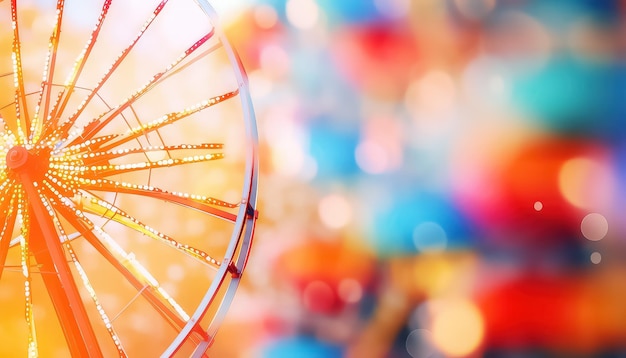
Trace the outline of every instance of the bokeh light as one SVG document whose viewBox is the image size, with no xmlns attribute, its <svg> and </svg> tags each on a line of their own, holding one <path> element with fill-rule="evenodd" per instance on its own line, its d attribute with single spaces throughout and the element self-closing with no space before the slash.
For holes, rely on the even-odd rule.
<svg viewBox="0 0 626 358">
<path fill-rule="evenodd" d="M 590 259 L 593 264 L 598 264 L 600 263 L 602 259 L 602 255 L 598 252 L 594 252 L 590 255 Z"/>
<path fill-rule="evenodd" d="M 406 342 L 406 349 L 410 356 L 416 358 L 433 358 L 437 355 L 437 350 L 434 345 L 432 335 L 430 331 L 423 329 L 414 329 L 408 336 Z"/>
<path fill-rule="evenodd" d="M 590 213 L 584 217 L 581 223 L 581 231 L 585 238 L 592 241 L 598 241 L 603 239 L 607 234 L 609 230 L 609 225 L 607 220 L 602 214 L 596 213 Z"/>
<path fill-rule="evenodd" d="M 474 352 L 482 342 L 484 333 L 484 326 L 483 319 L 480 312 L 474 304 L 466 300 L 456 299 L 441 304 L 434 313 L 432 325 L 433 343 L 443 352 L 454 357 L 466 356 Z"/>
<path fill-rule="evenodd" d="M 346 198 L 340 195 L 332 194 L 321 199 L 318 210 L 319 215 L 323 223 L 330 228 L 336 229 L 341 228 L 349 224 L 352 218 L 352 207 Z"/>
</svg>

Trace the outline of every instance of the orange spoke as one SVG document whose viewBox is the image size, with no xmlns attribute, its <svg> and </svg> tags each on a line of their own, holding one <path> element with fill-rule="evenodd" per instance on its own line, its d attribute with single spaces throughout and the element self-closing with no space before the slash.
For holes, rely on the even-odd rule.
<svg viewBox="0 0 626 358">
<path fill-rule="evenodd" d="M 74 124 L 89 102 L 96 96 L 98 92 L 135 46 L 143 35 L 163 9 L 169 0 L 162 0 L 156 7 L 150 16 L 145 22 L 138 34 L 135 37 L 129 46 L 124 49 L 114 62 L 85 99 L 82 102 L 76 110 L 64 124 L 55 130 L 56 136 L 54 134 L 52 139 L 60 139 L 64 137 L 69 133 L 70 129 Z"/>
<path fill-rule="evenodd" d="M 77 198 L 74 198 L 75 204 L 83 211 L 98 215 L 102 217 L 110 219 L 161 243 L 167 245 L 196 259 L 204 263 L 210 264 L 216 267 L 220 267 L 220 262 L 203 251 L 185 244 L 183 244 L 151 227 L 143 223 L 116 206 L 91 194 L 84 193 Z"/>
<path fill-rule="evenodd" d="M 48 130 L 55 129 L 59 119 L 62 115 L 76 86 L 79 77 L 95 45 L 102 26 L 109 10 L 112 0 L 105 0 L 96 24 L 84 48 L 75 61 L 71 72 L 65 82 L 64 87 L 59 94 L 55 103 L 48 117 L 49 120 L 44 131 L 47 135 Z"/>
<path fill-rule="evenodd" d="M 64 0 L 58 0 L 56 7 L 56 22 L 49 40 L 47 57 L 43 73 L 39 96 L 35 110 L 34 117 L 30 125 L 30 142 L 37 142 L 41 133 L 42 125 L 42 120 L 40 119 L 40 115 L 44 117 L 48 114 L 51 92 L 54 75 L 57 53 L 60 37 L 64 6 Z M 41 114 L 41 103 L 44 102 L 43 114 Z"/>
<path fill-rule="evenodd" d="M 196 104 L 183 110 L 166 114 L 155 120 L 130 129 L 128 132 L 121 135 L 114 141 L 103 146 L 100 150 L 105 150 L 110 149 L 142 136 L 150 132 L 155 131 L 208 108 L 234 97 L 238 94 L 238 89 L 209 99 Z"/>
<path fill-rule="evenodd" d="M 221 153 L 214 154 L 210 154 L 191 156 L 180 158 L 159 160 L 154 162 L 148 161 L 124 164 L 110 164 L 102 165 L 82 166 L 76 167 L 71 165 L 57 164 L 51 164 L 52 173 L 57 176 L 66 177 L 71 174 L 75 177 L 74 169 L 86 178 L 106 177 L 125 173 L 134 172 L 152 169 L 164 168 L 192 163 L 197 163 L 222 159 L 225 156 Z"/>
<path fill-rule="evenodd" d="M 125 266 L 122 261 L 128 264 L 133 261 L 133 257 L 116 244 L 114 240 L 101 228 L 93 224 L 84 214 L 81 210 L 71 206 L 67 202 L 63 202 L 55 208 L 98 252 L 102 256 L 144 297 L 163 318 L 175 328 L 180 329 L 185 326 L 186 320 L 180 317 L 179 313 L 173 311 L 164 304 L 157 294 L 155 289 L 149 283 L 149 278 L 143 277 L 143 283 L 136 275 L 142 276 L 141 270 L 132 270 Z M 202 339 L 206 339 L 204 332 L 200 330 L 195 330 L 196 336 Z M 116 258 L 116 254 L 122 258 L 120 259 Z"/>
<path fill-rule="evenodd" d="M 91 122 L 83 129 L 81 133 L 76 134 L 80 136 L 74 140 L 69 144 L 74 144 L 74 142 L 80 138 L 82 140 L 89 140 L 95 135 L 111 121 L 132 105 L 136 101 L 155 86 L 163 76 L 175 69 L 180 64 L 199 48 L 215 34 L 213 28 L 210 32 L 197 41 L 182 54 L 178 57 L 162 71 L 154 75 L 148 82 L 138 89 L 122 103 L 117 106 L 112 112 L 105 112 Z"/>
<path fill-rule="evenodd" d="M 13 132 L 18 134 L 18 142 L 23 143 L 25 142 L 28 134 L 27 132 L 30 126 L 30 119 L 28 112 L 25 91 L 22 61 L 21 47 L 16 0 L 11 0 L 11 10 L 13 33 L 12 53 L 13 69 L 15 93 L 15 112 L 16 117 L 15 128 L 10 128 Z"/>
<path fill-rule="evenodd" d="M 0 233 L 0 279 L 2 276 L 11 241 L 13 231 L 17 217 L 17 208 L 15 200 L 16 198 L 15 192 L 11 194 L 6 192 L 2 194 L 2 203 L 0 206 L 0 212 L 4 218 L 2 230 Z"/>
<path fill-rule="evenodd" d="M 71 161 L 78 160 L 82 160 L 85 165 L 93 165 L 99 163 L 108 161 L 112 159 L 120 158 L 127 155 L 138 154 L 143 154 L 153 152 L 164 152 L 169 154 L 172 152 L 183 150 L 204 150 L 223 149 L 223 144 L 219 143 L 203 143 L 201 144 L 189 144 L 160 146 L 149 146 L 141 148 L 122 149 L 107 151 L 96 151 L 94 149 L 88 153 L 83 153 L 66 156 Z M 64 158 L 59 158 L 60 163 Z M 53 158 L 54 161 L 57 158 Z"/>
<path fill-rule="evenodd" d="M 94 190 L 123 193 L 148 197 L 160 200 L 164 200 L 187 207 L 199 210 L 215 217 L 231 222 L 235 222 L 237 215 L 215 208 L 214 206 L 233 208 L 238 207 L 240 204 L 233 204 L 210 197 L 180 192 L 173 193 L 157 188 L 145 185 L 139 185 L 102 179 L 95 180 L 79 179 L 81 183 L 81 188 L 85 190 Z"/>
</svg>

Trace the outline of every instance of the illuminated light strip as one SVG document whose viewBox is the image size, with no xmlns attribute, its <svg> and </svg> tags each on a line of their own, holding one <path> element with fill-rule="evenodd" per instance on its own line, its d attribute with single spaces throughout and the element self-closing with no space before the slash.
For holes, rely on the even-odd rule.
<svg viewBox="0 0 626 358">
<path fill-rule="evenodd" d="M 157 193 L 169 196 L 170 195 L 180 198 L 189 199 L 200 203 L 229 208 L 235 208 L 241 205 L 238 203 L 230 203 L 211 197 L 183 192 L 171 192 L 152 186 L 137 184 L 133 184 L 125 182 L 114 181 L 106 179 L 91 179 L 79 178 L 78 182 L 82 188 L 87 189 L 120 191 L 121 192 L 140 195 L 145 195 L 151 192 Z M 162 199 L 164 197 L 160 196 L 158 197 Z"/>
<path fill-rule="evenodd" d="M 106 247 L 115 252 L 127 261 L 135 271 L 137 273 L 164 299 L 168 302 L 175 311 L 179 314 L 182 319 L 186 322 L 191 318 L 184 310 L 166 290 L 161 287 L 159 283 L 141 263 L 136 260 L 134 252 L 127 253 L 99 226 L 94 226 L 94 230 L 101 238 Z"/>
<path fill-rule="evenodd" d="M 210 107 L 234 97 L 240 92 L 237 90 L 213 97 L 186 108 L 181 111 L 171 113 L 164 115 L 157 119 L 128 130 L 128 132 L 124 134 L 116 141 L 107 145 L 107 148 L 112 148 L 152 131 L 156 130 Z"/>
<path fill-rule="evenodd" d="M 84 210 L 107 217 L 141 233 L 147 236 L 157 240 L 188 254 L 204 263 L 210 263 L 219 267 L 219 262 L 204 252 L 187 245 L 184 245 L 148 226 L 143 224 L 120 209 L 105 201 L 99 200 L 93 196 L 91 199 L 85 198 L 77 203 L 68 198 L 61 196 L 59 192 L 48 182 L 43 183 L 67 206 L 72 206 L 73 203 L 80 207 L 80 212 Z M 115 253 L 129 262 L 135 270 L 141 274 L 147 281 L 171 306 L 186 322 L 190 317 L 175 300 L 160 286 L 158 282 L 135 258 L 133 253 L 127 254 L 124 249 L 103 230 L 94 225 L 94 229 L 101 234 L 104 240 L 103 244 L 111 251 Z M 93 205 L 86 205 L 90 203 L 95 204 L 104 210 L 94 210 Z"/>
<path fill-rule="evenodd" d="M 79 137 L 83 139 L 90 139 L 109 123 L 112 120 L 129 107 L 139 98 L 153 87 L 159 80 L 161 78 L 173 69 L 195 51 L 203 44 L 214 35 L 214 29 L 210 29 L 212 30 L 197 41 L 183 53 L 165 68 L 165 70 L 154 75 L 150 80 L 128 97 L 111 112 L 105 112 L 90 122 L 86 127 L 81 130 L 76 130 L 69 134 L 68 138 L 74 138 L 69 140 L 71 144 Z"/>
<path fill-rule="evenodd" d="M 124 249 L 103 230 L 99 227 L 92 224 L 95 232 L 100 234 L 101 238 L 105 247 L 125 260 L 120 262 L 127 262 L 135 272 L 137 274 L 154 289 L 154 291 L 163 298 L 186 323 L 190 317 L 171 295 L 169 295 L 165 289 L 161 287 L 157 280 L 151 275 L 147 269 L 136 260 L 134 253 L 126 253 Z M 65 206 L 71 206 L 72 202 L 67 198 L 62 196 L 50 183 L 44 182 L 45 186 L 57 197 L 62 201 Z M 70 248 L 70 255 L 74 255 L 67 238 L 66 239 L 66 247 Z M 105 324 L 108 328 L 111 324 L 110 319 L 106 316 Z M 117 346 L 119 343 L 119 338 L 115 335 L 112 337 Z M 99 304 L 97 304 L 98 310 L 101 315 L 104 313 Z M 75 211 L 75 215 L 79 216 L 80 211 Z M 84 280 L 88 280 L 85 273 L 84 278 L 81 276 Z M 48 203 L 49 210 L 52 210 Z M 95 291 L 92 297 L 95 298 Z M 79 272 L 83 269 L 80 267 Z M 121 349 L 120 345 L 117 350 Z"/>
<path fill-rule="evenodd" d="M 68 178 L 73 177 L 75 183 L 78 179 L 78 175 L 83 175 L 87 178 L 106 176 L 110 176 L 123 173 L 151 169 L 169 167 L 191 163 L 196 163 L 224 159 L 224 153 L 211 153 L 211 154 L 188 156 L 180 158 L 174 158 L 159 160 L 152 162 L 151 161 L 122 164 L 92 165 L 88 166 L 80 165 L 76 162 L 59 164 L 58 161 L 53 161 L 49 164 L 50 174 L 57 175 Z"/>
<path fill-rule="evenodd" d="M 93 230 L 96 225 L 87 218 L 82 211 L 76 208 L 70 199 L 64 197 L 60 198 L 63 206 L 58 208 L 69 222 L 73 226 L 80 231 L 83 237 L 107 260 L 123 275 L 132 286 L 142 294 L 158 313 L 168 321 L 175 328 L 180 329 L 185 325 L 185 321 L 165 303 L 159 297 L 154 289 L 139 280 L 111 251 L 102 240 Z M 207 338 L 200 327 L 194 331 L 202 337 Z M 150 287 L 150 290 L 145 290 L 146 287 Z M 196 341 L 198 337 L 192 340 Z"/>
<path fill-rule="evenodd" d="M 78 79 L 95 44 L 111 4 L 113 0 L 105 0 L 102 7 L 99 17 L 85 46 L 74 62 L 73 67 L 64 84 L 64 88 L 60 92 L 48 118 L 50 122 L 50 128 L 53 128 L 58 122 L 59 117 L 62 115 L 64 110 L 67 105 L 75 87 Z M 67 96 L 63 97 L 63 96 L 67 91 Z M 62 96 L 64 101 L 60 103 Z"/>
<path fill-rule="evenodd" d="M 221 263 L 203 251 L 179 242 L 168 236 L 142 223 L 119 208 L 107 202 L 92 196 L 87 197 L 83 196 L 76 204 L 83 210 L 112 220 L 149 237 L 176 249 L 180 251 L 188 254 L 204 263 L 220 266 Z"/>
<path fill-rule="evenodd" d="M 102 78 L 98 82 L 94 88 L 90 93 L 80 104 L 76 110 L 64 124 L 59 128 L 60 136 L 66 136 L 74 124 L 89 102 L 96 96 L 97 92 L 101 89 L 105 82 L 109 79 L 113 72 L 121 63 L 126 57 L 138 42 L 145 32 L 150 26 L 154 20 L 159 14 L 167 3 L 167 0 L 162 0 L 157 6 L 150 16 L 144 23 L 142 27 L 129 46 L 123 50 L 121 54 L 119 54 L 115 61 L 109 67 Z"/>
<path fill-rule="evenodd" d="M 51 155 L 57 155 L 61 154 L 63 155 L 80 153 L 83 150 L 91 151 L 95 147 L 99 145 L 104 142 L 108 141 L 114 138 L 119 136 L 119 134 L 110 134 L 112 135 L 103 136 L 91 139 L 81 143 L 67 147 L 64 147 L 54 150 Z"/>
<path fill-rule="evenodd" d="M 53 79 L 58 47 L 60 36 L 63 16 L 64 0 L 58 0 L 56 7 L 56 19 L 52 34 L 48 43 L 48 51 L 46 59 L 44 63 L 44 67 L 41 84 L 39 92 L 39 97 L 36 105 L 34 118 L 30 124 L 30 134 L 29 143 L 37 142 L 41 133 L 42 125 L 40 118 L 41 103 L 44 101 L 44 107 L 43 116 L 47 115 L 48 112 Z"/>
<path fill-rule="evenodd" d="M 4 223 L 0 235 L 0 279 L 2 275 L 10 247 L 11 247 L 11 239 L 17 218 L 17 214 L 15 209 L 16 193 L 14 192 L 6 193 L 2 193 L 2 201 L 5 201 L 0 208 L 2 210 L 1 214 L 5 217 Z M 9 200 L 5 199 L 10 196 Z"/>
<path fill-rule="evenodd" d="M 77 256 L 70 242 L 71 240 L 65 232 L 56 215 L 52 215 L 52 218 L 55 225 L 60 234 L 59 237 L 67 252 L 68 252 L 85 288 L 89 294 L 110 336 L 116 347 L 120 357 L 127 357 L 118 335 L 115 331 L 108 316 L 104 310 L 97 297 L 97 295 L 91 284 L 87 275 L 79 261 Z M 52 211 L 52 208 L 42 195 L 41 199 L 49 210 Z M 59 193 L 54 191 L 54 189 L 49 187 L 57 197 L 61 197 Z"/>
<path fill-rule="evenodd" d="M 33 313 L 32 290 L 31 292 L 32 282 L 30 272 L 30 263 L 29 246 L 27 238 L 29 235 L 28 229 L 29 225 L 29 220 L 28 215 L 24 215 L 26 206 L 21 188 L 18 193 L 18 223 L 20 224 L 21 236 L 20 244 L 21 250 L 21 263 L 22 273 L 25 279 L 24 284 L 25 308 L 25 319 L 28 326 L 28 357 L 33 358 L 38 357 L 38 348 L 34 316 Z"/>
<path fill-rule="evenodd" d="M 12 52 L 12 59 L 14 79 L 15 97 L 16 122 L 18 139 L 18 143 L 23 144 L 26 140 L 26 135 L 22 126 L 21 118 L 23 117 L 26 122 L 29 120 L 28 111 L 25 94 L 23 73 L 22 68 L 21 43 L 19 39 L 19 31 L 17 9 L 16 0 L 11 0 L 11 11 L 13 35 Z M 29 127 L 26 123 L 26 129 Z"/>
<path fill-rule="evenodd" d="M 87 161 L 91 163 L 99 161 L 108 160 L 121 157 L 130 154 L 142 154 L 152 152 L 168 152 L 182 150 L 201 150 L 222 149 L 225 147 L 220 143 L 203 143 L 201 144 L 192 144 L 149 146 L 138 148 L 129 148 L 95 152 L 96 151 L 80 152 L 66 155 L 58 157 L 54 156 L 50 158 L 52 162 L 61 162 L 65 161 L 72 162 L 80 160 Z"/>
<path fill-rule="evenodd" d="M 60 237 L 60 242 L 63 243 L 67 241 L 72 241 L 80 237 L 81 237 L 81 233 L 75 232 L 64 237 Z M 13 247 L 19 244 L 23 237 L 24 236 L 20 235 L 10 241 L 10 247 Z"/>
<path fill-rule="evenodd" d="M 65 243 L 69 253 L 82 281 L 84 286 L 87 290 L 91 297 L 95 305 L 106 328 L 118 351 L 119 357 L 127 357 L 118 335 L 117 334 L 114 329 L 110 319 L 104 310 L 98 299 L 95 291 L 90 283 L 86 274 L 84 270 L 80 264 L 76 256 L 69 243 Z"/>
<path fill-rule="evenodd" d="M 181 317 L 185 322 L 191 318 L 184 310 L 166 291 L 159 283 L 150 273 L 140 262 L 136 260 L 134 253 L 130 252 L 126 257 L 133 268 L 140 273 L 149 284 L 164 298 Z"/>
</svg>

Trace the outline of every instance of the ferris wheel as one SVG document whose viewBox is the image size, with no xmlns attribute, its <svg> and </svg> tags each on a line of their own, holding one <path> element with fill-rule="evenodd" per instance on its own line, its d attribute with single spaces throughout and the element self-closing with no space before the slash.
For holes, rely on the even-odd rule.
<svg viewBox="0 0 626 358">
<path fill-rule="evenodd" d="M 0 137 L 0 300 L 0 356 L 156 356 L 204 356 L 222 322 L 246 266 L 255 227 L 258 165 L 256 129 L 246 76 L 239 59 L 217 23 L 215 12 L 206 0 L 120 1 L 0 0 L 0 115 L 3 127 Z"/>
</svg>

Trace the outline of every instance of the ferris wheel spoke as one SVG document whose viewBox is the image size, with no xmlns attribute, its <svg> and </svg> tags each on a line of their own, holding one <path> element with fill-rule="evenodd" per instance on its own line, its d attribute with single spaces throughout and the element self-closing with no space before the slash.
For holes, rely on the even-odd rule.
<svg viewBox="0 0 626 358">
<path fill-rule="evenodd" d="M 58 120 L 63 113 L 75 88 L 79 77 L 95 45 L 102 26 L 107 16 L 112 0 L 105 0 L 104 2 L 95 26 L 85 46 L 74 62 L 73 67 L 62 89 L 59 93 L 55 102 L 51 110 L 48 114 L 48 121 L 45 126 L 44 133 L 48 132 L 45 129 L 50 128 L 54 128 L 58 124 Z"/>
<path fill-rule="evenodd" d="M 109 317 L 100 303 L 96 293 L 92 285 L 91 284 L 87 275 L 79 261 L 77 256 L 73 249 L 69 240 L 66 240 L 65 246 L 85 288 L 89 294 L 112 341 L 115 344 L 117 351 L 119 357 L 128 357 L 123 347 L 119 337 L 115 330 Z"/>
<path fill-rule="evenodd" d="M 195 104 L 180 111 L 168 113 L 155 120 L 151 121 L 130 129 L 116 138 L 116 140 L 110 143 L 106 143 L 100 150 L 108 150 L 144 135 L 153 131 L 156 131 L 201 111 L 232 98 L 238 95 L 238 90 L 225 93 L 219 96 L 216 96 Z"/>
<path fill-rule="evenodd" d="M 171 247 L 206 264 L 213 266 L 214 268 L 218 268 L 221 264 L 218 260 L 203 251 L 188 245 L 181 243 L 174 239 L 143 223 L 116 206 L 89 193 L 85 192 L 80 197 L 75 204 L 83 211 L 109 219 L 114 221 L 140 233 L 156 241 Z"/>
<path fill-rule="evenodd" d="M 12 54 L 12 58 L 15 93 L 15 116 L 16 116 L 13 128 L 11 128 L 10 123 L 7 123 L 12 131 L 18 135 L 18 141 L 21 143 L 25 143 L 30 125 L 26 98 L 22 63 L 21 44 L 19 32 L 19 26 L 16 0 L 11 0 L 11 12 L 13 32 Z"/>
<path fill-rule="evenodd" d="M 13 206 L 14 202 L 15 196 L 11 196 L 11 199 L 6 201 L 6 206 L 4 202 L 0 209 L 4 218 L 2 230 L 0 233 L 0 280 L 4 269 L 8 252 L 11 242 L 13 230 L 15 226 L 17 216 L 16 207 Z"/>
<path fill-rule="evenodd" d="M 56 209 L 89 243 L 104 258 L 131 284 L 172 327 L 178 330 L 185 326 L 189 316 L 176 302 L 158 283 L 152 276 L 136 259 L 133 253 L 128 253 L 122 248 L 101 228 L 93 224 L 84 214 L 81 210 L 64 203 Z M 197 339 L 206 339 L 206 334 L 200 329 L 194 329 Z"/>
<path fill-rule="evenodd" d="M 33 311 L 32 288 L 30 254 L 29 243 L 26 239 L 20 240 L 21 262 L 21 267 L 24 278 L 25 316 L 25 320 L 28 327 L 28 356 L 29 358 L 38 356 L 38 348 L 37 339 L 34 316 Z M 21 224 L 21 230 L 22 238 L 28 237 L 29 234 L 27 226 Z M 22 212 L 21 215 L 24 224 L 28 222 L 28 214 Z"/>
<path fill-rule="evenodd" d="M 110 65 L 108 69 L 95 86 L 75 111 L 63 125 L 59 128 L 58 135 L 59 139 L 66 136 L 80 115 L 86 107 L 97 94 L 114 72 L 120 65 L 139 41 L 166 5 L 169 0 L 162 0 L 156 7 L 148 18 L 144 23 L 140 30 L 128 46 L 119 54 L 114 62 Z"/>
<path fill-rule="evenodd" d="M 96 293 L 73 248 L 71 243 L 72 239 L 75 235 L 68 236 L 56 215 L 53 215 L 53 221 L 55 226 L 59 233 L 59 238 L 71 260 L 81 280 L 82 285 L 89 294 L 111 339 L 116 347 L 119 357 L 127 357 L 120 340 L 111 323 L 109 317 L 100 303 Z M 56 208 L 60 206 L 55 198 L 59 199 L 63 198 L 55 192 L 53 196 L 48 196 L 49 204 L 51 208 Z"/>
<path fill-rule="evenodd" d="M 223 149 L 224 147 L 222 143 L 203 143 L 199 144 L 184 144 L 176 145 L 154 146 L 149 146 L 137 148 L 129 148 L 106 151 L 103 151 L 102 148 L 95 148 L 85 153 L 70 154 L 66 157 L 71 160 L 82 160 L 85 165 L 89 166 L 115 159 L 128 155 L 137 154 L 156 153 L 167 153 L 170 157 L 173 152 L 188 150 L 200 151 L 201 150 L 212 150 Z"/>
<path fill-rule="evenodd" d="M 95 357 L 103 357 L 100 348 L 77 287 L 66 260 L 60 237 L 54 225 L 54 212 L 45 197 L 30 178 L 28 173 L 22 173 L 20 176 L 25 193 L 28 198 L 29 217 L 28 228 L 28 234 L 24 236 L 32 248 L 32 252 L 42 271 L 57 273 L 53 275 L 41 275 L 54 306 L 62 328 L 64 332 L 72 355 Z"/>
<path fill-rule="evenodd" d="M 149 161 L 121 164 L 113 164 L 84 166 L 84 173 L 82 173 L 83 177 L 87 179 L 106 177 L 127 173 L 143 171 L 153 169 L 165 168 L 203 162 L 218 160 L 224 158 L 224 153 L 210 153 L 208 154 L 191 156 L 187 156 L 180 158 L 172 158 L 159 160 L 154 162 Z M 53 166 L 54 170 L 62 171 L 64 167 L 63 165 L 55 164 Z"/>
<path fill-rule="evenodd" d="M 91 190 L 129 194 L 153 198 L 159 200 L 165 200 L 186 207 L 196 209 L 213 216 L 227 221 L 232 223 L 236 222 L 237 215 L 217 208 L 216 207 L 236 208 L 240 204 L 234 204 L 210 197 L 199 195 L 180 192 L 170 192 L 154 187 L 102 179 L 95 180 L 94 184 L 92 180 L 84 180 L 80 188 L 86 190 Z M 79 182 L 83 181 L 79 178 Z"/>
<path fill-rule="evenodd" d="M 146 83 L 129 96 L 112 111 L 108 111 L 101 114 L 87 125 L 80 133 L 77 133 L 78 137 L 71 141 L 70 146 L 79 140 L 84 141 L 92 138 L 110 122 L 128 108 L 142 96 L 148 92 L 158 84 L 161 78 L 165 76 L 169 72 L 174 70 L 205 43 L 214 36 L 214 29 L 211 29 L 210 31 L 194 43 L 163 70 L 157 73 Z"/>
<path fill-rule="evenodd" d="M 29 135 L 29 142 L 37 142 L 41 133 L 42 125 L 42 121 L 39 116 L 44 117 L 48 114 L 52 85 L 54 76 L 57 53 L 60 37 L 65 0 L 57 0 L 56 11 L 56 21 L 48 43 L 48 51 L 44 67 L 40 89 L 34 116 L 30 124 Z M 42 101 L 44 104 L 42 114 L 41 110 Z"/>
</svg>

